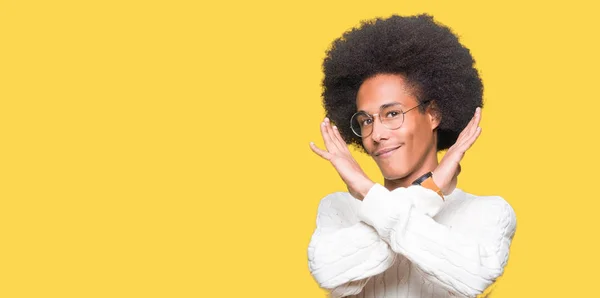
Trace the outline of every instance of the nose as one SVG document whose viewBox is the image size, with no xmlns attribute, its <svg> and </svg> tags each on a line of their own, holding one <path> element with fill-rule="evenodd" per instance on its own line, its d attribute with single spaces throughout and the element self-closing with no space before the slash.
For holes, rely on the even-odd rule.
<svg viewBox="0 0 600 298">
<path fill-rule="evenodd" d="M 372 129 L 371 137 L 375 142 L 379 142 L 383 139 L 387 139 L 388 137 L 389 130 L 384 126 L 380 120 L 381 119 L 374 119 Z M 379 116 L 376 117 L 379 118 Z"/>
</svg>

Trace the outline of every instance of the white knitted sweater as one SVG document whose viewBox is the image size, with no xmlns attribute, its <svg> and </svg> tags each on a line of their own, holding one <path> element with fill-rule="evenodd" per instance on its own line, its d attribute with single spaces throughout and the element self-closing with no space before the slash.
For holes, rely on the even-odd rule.
<svg viewBox="0 0 600 298">
<path fill-rule="evenodd" d="M 318 208 L 317 225 L 308 248 L 309 270 L 322 288 L 329 289 L 331 297 L 473 297 L 481 293 L 501 275 L 508 259 L 510 245 L 516 228 L 516 217 L 513 209 L 503 198 L 496 196 L 475 196 L 456 188 L 443 202 L 435 192 L 420 186 L 403 187 L 390 191 L 376 183 L 361 202 L 346 192 L 335 192 L 322 199 Z"/>
</svg>

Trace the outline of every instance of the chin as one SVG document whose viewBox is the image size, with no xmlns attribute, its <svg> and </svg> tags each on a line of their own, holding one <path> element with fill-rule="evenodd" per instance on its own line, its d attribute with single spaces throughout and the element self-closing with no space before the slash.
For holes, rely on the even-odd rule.
<svg viewBox="0 0 600 298">
<path fill-rule="evenodd" d="M 396 180 L 401 179 L 406 177 L 408 175 L 384 175 L 384 178 L 387 180 L 393 181 Z"/>
<path fill-rule="evenodd" d="M 384 169 L 380 168 L 381 171 L 384 178 L 388 180 L 395 180 L 403 178 L 407 177 L 409 172 L 404 169 L 390 169 L 388 168 Z"/>
<path fill-rule="evenodd" d="M 396 180 L 404 178 L 411 174 L 412 170 L 413 164 L 403 156 L 396 153 L 389 158 L 379 159 L 374 159 L 379 168 L 384 178 L 388 180 Z"/>
</svg>

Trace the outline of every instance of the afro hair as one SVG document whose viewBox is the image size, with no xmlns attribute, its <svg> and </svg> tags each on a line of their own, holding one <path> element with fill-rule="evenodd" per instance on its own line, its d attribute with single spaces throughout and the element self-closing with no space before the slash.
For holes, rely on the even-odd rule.
<svg viewBox="0 0 600 298">
<path fill-rule="evenodd" d="M 437 151 L 446 150 L 455 143 L 458 136 L 471 119 L 476 107 L 483 107 L 483 85 L 469 50 L 460 43 L 457 36 L 446 26 L 436 23 L 431 15 L 423 14 L 406 17 L 395 15 L 385 19 L 380 18 L 361 22 L 360 26 L 350 29 L 332 43 L 323 62 L 323 103 L 327 117 L 337 124 L 340 134 L 347 143 L 355 145 L 365 153 L 361 138 L 352 132 L 349 124 L 351 117 L 356 111 L 356 97 L 360 86 L 365 80 L 378 74 L 401 74 L 413 88 L 413 92 L 420 102 L 434 100 L 436 108 L 441 115 L 441 121 L 437 129 Z M 420 112 L 424 111 L 427 105 L 421 105 Z"/>
</svg>

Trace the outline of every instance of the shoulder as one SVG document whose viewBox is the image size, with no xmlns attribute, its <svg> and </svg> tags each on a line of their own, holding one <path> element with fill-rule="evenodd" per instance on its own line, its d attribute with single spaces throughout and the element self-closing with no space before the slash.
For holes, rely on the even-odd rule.
<svg viewBox="0 0 600 298">
<path fill-rule="evenodd" d="M 511 235 L 516 228 L 516 214 L 512 206 L 501 196 L 492 196 L 488 195 L 484 196 L 467 193 L 461 190 L 457 190 L 455 198 L 460 204 L 461 208 L 461 212 L 471 218 L 483 227 L 493 227 L 502 230 L 504 235 Z"/>
<path fill-rule="evenodd" d="M 464 195 L 464 198 L 468 200 L 472 200 L 474 205 L 478 207 L 484 208 L 499 209 L 508 209 L 512 210 L 512 207 L 510 205 L 503 197 L 495 195 L 477 195 L 469 193 L 463 191 Z"/>
<path fill-rule="evenodd" d="M 323 197 L 320 201 L 317 214 L 317 226 L 326 225 L 344 225 L 352 224 L 358 221 L 358 211 L 361 202 L 355 198 L 348 192 L 334 192 Z"/>
<path fill-rule="evenodd" d="M 327 195 L 323 197 L 320 201 L 319 205 L 319 209 L 323 208 L 327 209 L 333 207 L 346 207 L 344 206 L 355 204 L 356 202 L 360 202 L 349 193 L 347 192 L 335 192 Z"/>
<path fill-rule="evenodd" d="M 449 201 L 455 201 L 463 206 L 463 208 L 479 211 L 489 215 L 497 213 L 509 217 L 515 217 L 515 212 L 511 205 L 501 196 L 487 195 L 477 195 L 466 192 L 460 189 L 456 189 L 449 197 Z"/>
</svg>

